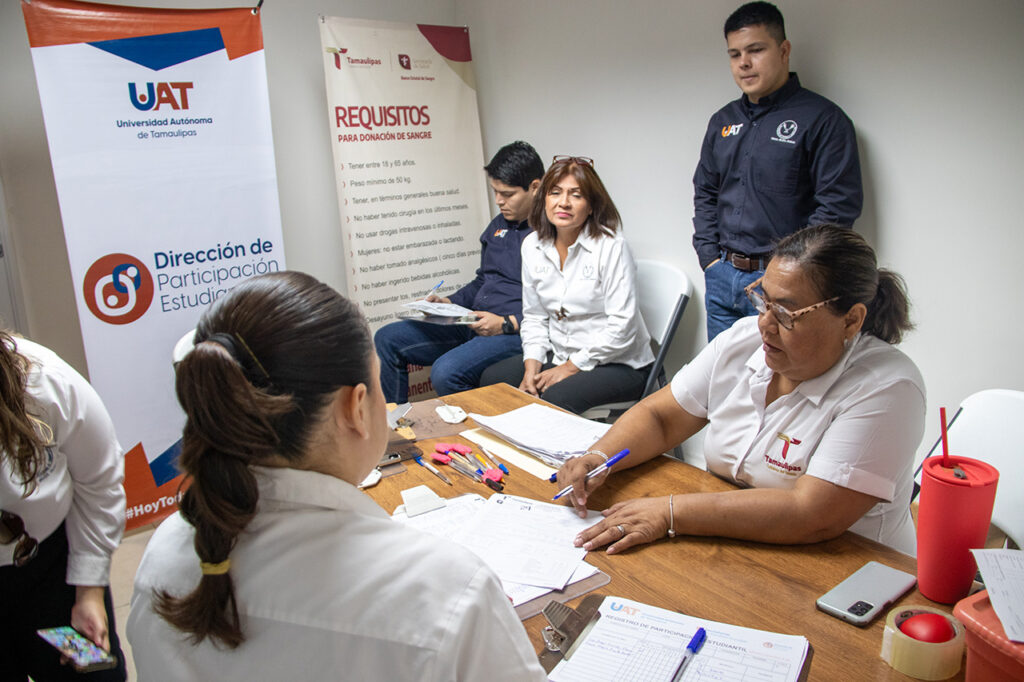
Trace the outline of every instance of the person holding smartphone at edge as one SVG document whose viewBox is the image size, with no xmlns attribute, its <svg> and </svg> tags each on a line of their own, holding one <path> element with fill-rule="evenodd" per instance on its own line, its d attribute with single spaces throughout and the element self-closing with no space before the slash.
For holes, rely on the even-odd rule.
<svg viewBox="0 0 1024 682">
<path fill-rule="evenodd" d="M 836 226 L 816 226 L 799 231 L 779 242 L 762 278 L 747 286 L 747 293 L 759 316 L 742 319 L 713 341 L 675 375 L 670 384 L 627 411 L 586 455 L 569 460 L 556 475 L 559 484 L 574 486 L 571 502 L 582 515 L 589 495 L 607 480 L 607 474 L 584 479 L 612 453 L 630 447 L 630 454 L 612 468 L 612 472 L 651 460 L 708 426 L 703 448 L 708 471 L 743 488 L 729 492 L 678 494 L 618 502 L 603 512 L 605 519 L 580 534 L 576 544 L 589 550 L 607 545 L 609 554 L 676 534 L 715 536 L 781 544 L 811 543 L 831 539 L 848 529 L 911 555 L 916 554 L 916 535 L 909 504 L 913 489 L 913 460 L 924 430 L 925 389 L 918 367 L 895 346 L 910 327 L 908 298 L 901 277 L 877 266 L 874 251 L 858 233 Z"/>
<path fill-rule="evenodd" d="M 125 681 L 126 668 L 116 632 L 109 583 L 111 556 L 121 540 L 125 517 L 125 493 L 123 487 L 123 454 L 111 420 L 97 393 L 82 376 L 48 348 L 0 330 L 0 526 L 0 603 L 5 614 L 0 619 L 0 636 L 4 653 L 0 657 L 0 680 L 68 680 Z M 71 665 L 62 664 L 59 652 L 37 635 L 36 630 L 69 625 L 119 660 L 115 668 L 78 674 Z"/>
<path fill-rule="evenodd" d="M 480 375 L 488 366 L 520 351 L 519 328 L 522 320 L 521 247 L 530 230 L 527 220 L 545 166 L 532 146 L 525 142 L 516 141 L 501 148 L 484 168 L 500 212 L 482 232 L 480 265 L 473 280 L 446 298 L 439 296 L 432 290 L 425 300 L 459 305 L 473 310 L 478 320 L 468 325 L 440 325 L 412 320 L 402 320 L 385 325 L 377 331 L 374 341 L 381 363 L 381 382 L 387 402 L 404 403 L 408 400 L 408 364 L 431 366 L 431 384 L 439 396 L 479 387 Z"/>
</svg>

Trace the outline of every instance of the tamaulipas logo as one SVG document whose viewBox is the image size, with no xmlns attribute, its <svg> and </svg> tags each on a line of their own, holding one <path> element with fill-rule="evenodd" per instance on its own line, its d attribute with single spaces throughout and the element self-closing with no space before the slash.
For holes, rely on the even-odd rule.
<svg viewBox="0 0 1024 682">
<path fill-rule="evenodd" d="M 101 257 L 92 264 L 87 271 L 83 281 L 83 293 L 86 304 L 95 317 L 110 324 L 121 325 L 136 321 L 149 309 L 154 297 L 154 281 L 147 267 L 138 259 L 128 254 L 114 253 Z"/>
</svg>

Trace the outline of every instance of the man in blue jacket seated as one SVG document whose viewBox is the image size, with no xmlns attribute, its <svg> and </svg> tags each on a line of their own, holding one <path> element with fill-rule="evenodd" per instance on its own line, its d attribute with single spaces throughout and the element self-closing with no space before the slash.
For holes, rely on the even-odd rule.
<svg viewBox="0 0 1024 682">
<path fill-rule="evenodd" d="M 519 326 L 522 319 L 521 243 L 531 231 L 527 221 L 535 194 L 545 170 L 543 163 L 531 145 L 518 141 L 502 147 L 485 167 L 500 212 L 485 229 L 480 238 L 482 244 L 481 261 L 475 279 L 447 298 L 430 295 L 427 300 L 457 304 L 473 310 L 478 320 L 470 325 L 440 325 L 404 319 L 387 325 L 376 331 L 374 342 L 380 359 L 381 385 L 388 402 L 405 403 L 408 399 L 408 365 L 431 365 L 431 380 L 437 395 L 445 395 L 478 387 L 482 371 L 494 363 L 521 352 Z"/>
</svg>

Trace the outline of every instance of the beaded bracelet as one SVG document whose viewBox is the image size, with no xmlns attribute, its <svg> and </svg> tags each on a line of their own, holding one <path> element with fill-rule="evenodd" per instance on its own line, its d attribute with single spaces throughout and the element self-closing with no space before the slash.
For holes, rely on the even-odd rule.
<svg viewBox="0 0 1024 682">
<path fill-rule="evenodd" d="M 598 450 L 589 450 L 578 456 L 583 457 L 590 454 L 596 454 L 600 456 L 607 462 L 609 458 L 609 456 L 603 452 Z"/>
<path fill-rule="evenodd" d="M 677 535 L 674 529 L 674 508 L 673 499 L 674 495 L 670 495 L 669 503 L 670 517 L 670 525 L 667 534 L 669 538 L 673 538 Z"/>
</svg>

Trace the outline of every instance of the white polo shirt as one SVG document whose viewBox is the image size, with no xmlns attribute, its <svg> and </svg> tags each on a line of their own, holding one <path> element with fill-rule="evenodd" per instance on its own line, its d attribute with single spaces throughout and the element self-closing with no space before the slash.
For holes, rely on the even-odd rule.
<svg viewBox="0 0 1024 682">
<path fill-rule="evenodd" d="M 703 448 L 709 471 L 745 487 L 792 488 L 799 477 L 806 474 L 882 499 L 849 529 L 911 555 L 916 554 L 915 533 L 909 507 L 913 484 L 913 457 L 923 435 L 925 412 L 924 382 L 915 364 L 897 348 L 870 335 L 860 334 L 833 367 L 820 376 L 800 383 L 795 390 L 764 407 L 772 370 L 766 366 L 756 316 L 742 319 L 718 337 L 672 379 L 672 392 L 682 409 L 710 421 Z"/>
<path fill-rule="evenodd" d="M 637 297 L 636 266 L 621 232 L 593 238 L 584 231 L 569 248 L 564 266 L 559 267 L 559 257 L 553 241 L 540 241 L 535 231 L 526 237 L 522 246 L 523 320 L 520 331 L 524 358 L 546 362 L 549 350 L 553 352 L 553 363 L 558 366 L 570 359 L 579 370 L 588 371 L 599 365 L 617 363 L 639 369 L 655 361 L 650 346 L 650 337 L 639 311 Z"/>
<path fill-rule="evenodd" d="M 177 512 L 162 523 L 151 538 L 137 572 L 127 631 L 140 680 L 182 681 L 201 680 L 403 680 L 439 681 L 476 680 L 518 681 L 546 679 L 524 629 L 494 573 L 467 549 L 395 522 L 368 496 L 342 480 L 306 470 L 255 468 L 260 494 L 258 512 L 230 554 L 230 570 L 245 640 L 235 651 L 216 646 L 207 639 L 196 647 L 153 611 L 153 590 L 166 590 L 178 596 L 192 590 L 200 579 L 199 560 L 193 548 L 194 529 Z"/>
</svg>

